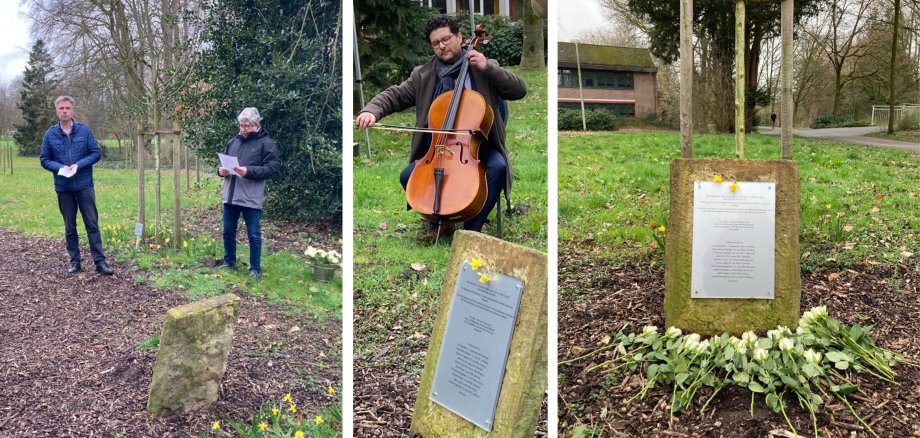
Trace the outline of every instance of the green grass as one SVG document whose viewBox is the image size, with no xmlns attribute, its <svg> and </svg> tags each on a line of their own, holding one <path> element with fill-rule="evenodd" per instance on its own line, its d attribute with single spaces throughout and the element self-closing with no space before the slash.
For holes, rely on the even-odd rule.
<svg viewBox="0 0 920 438">
<path fill-rule="evenodd" d="M 915 130 L 901 131 L 897 130 L 892 134 L 888 134 L 886 129 L 882 131 L 867 134 L 867 136 L 894 140 L 907 142 L 920 143 L 920 130 Z"/>
<path fill-rule="evenodd" d="M 304 311 L 320 316 L 341 317 L 341 280 L 327 285 L 312 281 L 312 272 L 301 254 L 284 251 L 270 252 L 267 244 L 263 244 L 263 281 L 251 281 L 245 268 L 235 272 L 218 272 L 205 266 L 204 261 L 222 258 L 222 244 L 220 234 L 221 200 L 221 180 L 208 172 L 202 174 L 201 186 L 182 194 L 184 228 L 180 237 L 189 247 L 177 251 L 162 242 L 158 249 L 152 239 L 145 240 L 139 249 L 135 249 L 133 233 L 137 217 L 136 169 L 94 168 L 94 178 L 99 219 L 105 250 L 118 261 L 131 261 L 146 271 L 145 278 L 136 278 L 137 282 L 149 282 L 159 288 L 184 291 L 187 298 L 193 300 L 230 291 L 241 291 L 266 296 L 270 302 L 288 306 L 293 311 Z M 14 157 L 14 176 L 0 172 L 0 215 L 0 227 L 15 228 L 28 234 L 63 239 L 62 220 L 58 210 L 52 175 L 41 167 L 37 157 Z M 171 173 L 163 172 L 161 187 L 161 237 L 176 240 L 172 233 L 173 187 Z M 145 199 L 148 232 L 154 232 L 155 175 L 148 170 L 145 179 Z M 237 250 L 240 266 L 248 266 L 248 245 L 239 245 Z M 335 245 L 340 236 L 319 236 L 326 246 Z M 267 238 L 274 228 L 270 222 L 263 220 L 263 233 Z M 78 228 L 82 243 L 86 243 L 82 220 L 78 218 Z"/>
<path fill-rule="evenodd" d="M 803 271 L 823 267 L 855 266 L 863 263 L 888 265 L 901 261 L 903 251 L 914 252 L 920 244 L 920 156 L 908 152 L 833 142 L 796 139 L 793 149 L 801 177 L 801 210 L 800 247 Z M 622 263 L 662 260 L 661 249 L 654 244 L 652 225 L 666 224 L 669 204 L 669 161 L 680 156 L 679 132 L 661 133 L 561 133 L 559 143 L 559 229 L 560 251 L 586 252 Z M 730 158 L 734 155 L 734 137 L 730 135 L 694 135 L 694 156 Z M 747 158 L 759 159 L 779 158 L 780 137 L 751 135 L 746 138 Z"/>
<path fill-rule="evenodd" d="M 391 340 L 399 344 L 415 342 L 414 333 L 429 335 L 449 256 L 449 244 L 443 241 L 438 246 L 423 246 L 416 242 L 423 226 L 422 217 L 415 212 L 406 210 L 406 199 L 398 178 L 401 171 L 408 163 L 408 154 L 411 135 L 371 129 L 373 159 L 368 161 L 364 155 L 354 160 L 354 234 L 354 277 L 356 320 L 355 355 L 373 353 Z M 512 205 L 528 204 L 531 208 L 527 214 L 510 217 L 503 215 L 503 238 L 508 241 L 545 251 L 547 222 L 547 170 L 546 73 L 509 69 L 527 82 L 528 96 L 520 101 L 509 102 L 508 145 L 515 178 L 512 194 Z M 389 116 L 382 123 L 414 126 L 414 108 L 406 112 Z M 424 274 L 417 279 L 410 267 L 413 263 L 423 263 L 426 267 Z M 487 225 L 485 232 L 495 235 L 494 212 L 491 224 Z M 423 358 L 412 358 L 412 366 L 420 366 Z M 356 130 L 355 139 L 364 139 L 363 132 Z M 398 363 L 405 363 L 406 357 L 396 357 Z"/>
<path fill-rule="evenodd" d="M 148 338 L 138 343 L 137 347 L 139 351 L 150 351 L 157 350 L 160 340 L 160 334 L 151 334 Z"/>
</svg>

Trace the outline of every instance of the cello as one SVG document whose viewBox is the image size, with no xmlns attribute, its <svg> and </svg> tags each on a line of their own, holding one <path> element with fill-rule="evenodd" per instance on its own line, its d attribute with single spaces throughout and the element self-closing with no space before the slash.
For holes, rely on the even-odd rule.
<svg viewBox="0 0 920 438">
<path fill-rule="evenodd" d="M 453 90 L 441 94 L 432 102 L 428 115 L 428 126 L 432 133 L 432 139 L 426 154 L 417 160 L 406 187 L 406 196 L 409 206 L 438 227 L 438 235 L 443 222 L 463 222 L 475 217 L 484 206 L 488 192 L 485 170 L 478 158 L 480 145 L 487 140 L 495 115 L 482 95 L 474 90 L 466 90 L 465 85 L 469 71 L 469 61 L 465 55 L 461 59 L 462 65 Z M 478 50 L 480 45 L 488 42 L 484 27 L 477 24 L 474 38 L 464 44 L 464 49 L 471 47 Z"/>
</svg>

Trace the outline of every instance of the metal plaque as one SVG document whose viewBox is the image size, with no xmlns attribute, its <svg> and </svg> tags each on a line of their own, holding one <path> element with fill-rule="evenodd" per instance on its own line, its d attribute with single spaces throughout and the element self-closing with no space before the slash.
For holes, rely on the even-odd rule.
<svg viewBox="0 0 920 438">
<path fill-rule="evenodd" d="M 143 235 L 144 225 L 144 224 L 139 222 L 135 224 L 134 234 L 136 237 L 140 237 Z"/>
<path fill-rule="evenodd" d="M 776 187 L 775 182 L 723 182 L 695 181 L 694 186 L 691 289 L 691 298 L 743 298 L 774 299 Z"/>
<path fill-rule="evenodd" d="M 433 401 L 487 431 L 491 431 L 510 345 L 524 285 L 524 281 L 482 268 L 474 269 L 467 260 L 461 266 L 445 328 L 429 397 Z"/>
</svg>

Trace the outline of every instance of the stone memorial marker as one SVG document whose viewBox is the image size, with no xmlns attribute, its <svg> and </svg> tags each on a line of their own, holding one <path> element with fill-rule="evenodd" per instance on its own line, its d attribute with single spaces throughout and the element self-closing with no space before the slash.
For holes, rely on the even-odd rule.
<svg viewBox="0 0 920 438">
<path fill-rule="evenodd" d="M 172 308 L 168 311 L 161 336 L 146 409 L 153 415 L 162 416 L 178 413 L 184 413 L 216 401 L 232 343 L 240 299 L 231 293 Z"/>
<path fill-rule="evenodd" d="M 670 171 L 670 204 L 665 253 L 665 287 L 664 308 L 666 325 L 705 335 L 716 335 L 727 331 L 736 335 L 748 330 L 765 331 L 783 325 L 795 329 L 799 318 L 801 288 L 798 244 L 799 222 L 799 177 L 796 164 L 792 159 L 792 66 L 793 0 L 781 0 L 781 100 L 780 104 L 782 160 L 745 160 L 745 72 L 742 67 L 735 72 L 735 128 L 736 159 L 693 159 L 692 129 L 693 125 L 693 72 L 692 25 L 694 13 L 692 0 L 680 0 L 680 96 L 681 158 L 672 161 Z M 745 0 L 735 1 L 735 65 L 741 65 L 745 55 Z"/>
<path fill-rule="evenodd" d="M 479 233 L 460 231 L 455 234 L 438 313 L 436 317 L 413 414 L 410 435 L 428 437 L 480 437 L 485 435 L 532 437 L 536 429 L 543 396 L 547 386 L 547 258 L 544 253 L 516 245 Z"/>
</svg>

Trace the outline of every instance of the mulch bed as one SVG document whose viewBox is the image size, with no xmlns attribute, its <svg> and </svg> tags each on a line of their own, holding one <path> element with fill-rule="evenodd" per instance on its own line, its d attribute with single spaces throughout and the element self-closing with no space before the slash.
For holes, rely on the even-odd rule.
<svg viewBox="0 0 920 438">
<path fill-rule="evenodd" d="M 750 393 L 746 389 L 734 387 L 724 389 L 711 403 L 703 415 L 698 410 L 710 393 L 698 394 L 696 406 L 680 414 L 669 424 L 670 387 L 656 386 L 645 398 L 626 403 L 645 383 L 644 375 L 629 374 L 619 384 L 606 384 L 599 372 L 585 373 L 586 369 L 604 359 L 598 358 L 560 367 L 560 431 L 570 431 L 578 424 L 605 430 L 605 436 L 712 436 L 753 437 L 792 436 L 782 416 L 769 410 L 761 397 L 755 402 L 754 417 L 750 415 Z M 559 273 L 559 361 L 599 348 L 605 335 L 615 332 L 626 322 L 631 323 L 627 331 L 638 332 L 644 325 L 653 324 L 663 328 L 664 271 L 659 267 L 623 268 L 607 261 L 561 251 Z M 917 266 L 900 265 L 888 268 L 868 267 L 838 272 L 815 272 L 803 277 L 802 311 L 826 303 L 830 315 L 850 324 L 875 325 L 872 336 L 880 346 L 899 352 L 915 360 L 920 358 L 920 277 Z M 856 376 L 853 381 L 866 393 L 850 395 L 854 409 L 883 437 L 920 437 L 920 369 L 899 364 L 895 369 L 899 386 L 889 385 L 873 377 Z M 821 437 L 870 436 L 838 400 L 826 401 L 816 418 Z M 787 404 L 792 406 L 791 419 L 798 433 L 808 436 L 812 434 L 811 416 L 787 397 Z"/>
<path fill-rule="evenodd" d="M 262 404 L 278 402 L 290 391 L 301 412 L 309 412 L 332 401 L 326 391 L 329 386 L 341 389 L 341 323 L 334 317 L 319 319 L 303 314 L 289 315 L 283 307 L 266 305 L 265 300 L 233 289 L 242 300 L 233 345 L 218 402 L 184 415 L 156 418 L 145 412 L 155 352 L 138 350 L 137 344 L 160 331 L 167 309 L 188 302 L 179 292 L 155 289 L 140 282 L 146 273 L 123 263 L 114 264 L 117 273 L 111 277 L 100 276 L 91 270 L 73 275 L 66 274 L 67 261 L 62 240 L 26 236 L 0 227 L 0 421 L 0 436 L 143 436 L 172 437 L 197 436 L 210 431 L 211 422 L 226 417 L 247 421 Z M 93 264 L 84 260 L 84 270 Z"/>
</svg>

